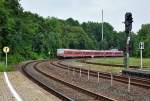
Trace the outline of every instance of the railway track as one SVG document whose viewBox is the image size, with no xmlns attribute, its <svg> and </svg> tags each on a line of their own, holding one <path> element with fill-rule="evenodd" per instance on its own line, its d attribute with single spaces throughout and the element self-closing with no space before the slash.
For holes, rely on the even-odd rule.
<svg viewBox="0 0 150 101">
<path fill-rule="evenodd" d="M 74 101 L 74 100 L 68 97 L 54 89 L 43 82 L 41 81 L 43 80 L 39 80 L 41 79 L 37 77 L 39 76 L 34 75 L 34 72 L 36 72 L 33 67 L 35 66 L 33 65 L 35 65 L 40 62 L 35 61 L 31 61 L 33 62 L 29 62 L 24 65 L 23 64 L 22 70 L 25 75 L 30 79 L 40 86 L 47 91 L 60 98 L 61 100 L 66 101 Z M 30 66 L 30 70 L 29 68 Z"/>
<path fill-rule="evenodd" d="M 34 62 L 29 62 L 22 67 L 23 72 L 30 78 L 39 85 L 41 86 L 48 91 L 52 93 L 64 101 L 69 101 L 80 100 L 85 101 L 90 100 L 94 101 L 92 100 L 103 101 L 115 101 L 115 100 L 110 98 L 103 95 L 98 94 L 82 88 L 78 86 L 72 84 L 56 77 L 49 73 L 45 70 L 44 71 L 43 67 L 41 71 L 41 66 L 38 65 L 42 63 L 42 62 L 46 62 L 44 61 L 32 61 Z"/>
<path fill-rule="evenodd" d="M 85 61 L 81 61 L 79 62 L 88 64 L 99 65 L 106 66 L 119 67 L 124 67 L 124 65 L 118 64 L 113 64 L 101 63 L 91 62 Z M 139 68 L 139 66 L 130 65 L 130 68 Z M 142 67 L 145 68 L 149 68 L 147 67 Z"/>
<path fill-rule="evenodd" d="M 141 78 L 132 77 L 130 78 L 131 82 L 131 85 L 133 85 L 141 87 L 148 89 L 150 88 L 150 80 Z M 62 61 L 57 61 L 50 64 L 53 64 L 55 66 L 60 67 L 58 68 L 68 69 L 68 65 L 70 67 L 69 70 L 71 71 L 75 70 L 74 71 L 79 73 L 80 72 L 80 68 L 78 68 L 74 66 L 69 65 L 65 63 Z M 113 80 L 125 83 L 127 84 L 128 83 L 128 79 L 130 79 L 126 76 L 120 75 L 113 75 Z M 105 73 L 99 72 L 99 77 L 102 78 L 107 79 L 111 79 L 111 74 L 109 73 Z M 91 76 L 98 77 L 98 71 L 94 71 L 90 70 L 89 75 Z M 81 70 L 83 74 L 88 74 L 88 70 L 87 69 L 83 69 L 83 67 Z"/>
</svg>

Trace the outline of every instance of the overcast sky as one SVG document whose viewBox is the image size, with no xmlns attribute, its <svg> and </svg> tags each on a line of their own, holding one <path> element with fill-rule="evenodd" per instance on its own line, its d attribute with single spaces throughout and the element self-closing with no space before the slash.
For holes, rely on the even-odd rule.
<svg viewBox="0 0 150 101">
<path fill-rule="evenodd" d="M 61 19 L 66 19 L 70 17 L 79 21 L 80 22 L 94 21 L 95 22 L 101 22 L 101 11 L 103 8 L 104 12 L 104 21 L 109 23 L 113 26 L 116 31 L 124 31 L 124 24 L 122 23 L 124 20 L 124 16 L 126 12 L 132 12 L 133 16 L 133 21 L 134 19 L 133 26 L 133 31 L 136 32 L 139 30 L 142 24 L 150 23 L 150 0 L 21 0 L 20 2 L 25 11 L 31 11 L 31 12 L 39 14 L 40 16 L 47 17 L 47 16 L 60 18 Z"/>
</svg>

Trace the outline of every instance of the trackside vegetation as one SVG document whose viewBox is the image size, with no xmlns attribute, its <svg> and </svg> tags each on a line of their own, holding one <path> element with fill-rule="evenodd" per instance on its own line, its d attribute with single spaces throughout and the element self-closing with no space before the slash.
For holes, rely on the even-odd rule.
<svg viewBox="0 0 150 101">
<path fill-rule="evenodd" d="M 123 61 L 124 58 L 97 58 L 95 59 L 91 59 L 87 60 L 88 62 L 99 63 L 112 64 L 116 64 L 123 65 L 124 64 Z M 129 64 L 134 66 L 138 66 L 140 69 L 140 58 L 135 58 L 131 57 L 130 59 L 129 57 Z M 146 67 L 150 68 L 150 59 L 148 58 L 144 58 L 143 61 L 143 66 Z"/>
<path fill-rule="evenodd" d="M 1 62 L 0 63 L 0 72 L 8 71 L 12 71 L 13 70 L 12 66 L 8 65 L 7 69 L 5 63 Z"/>
</svg>

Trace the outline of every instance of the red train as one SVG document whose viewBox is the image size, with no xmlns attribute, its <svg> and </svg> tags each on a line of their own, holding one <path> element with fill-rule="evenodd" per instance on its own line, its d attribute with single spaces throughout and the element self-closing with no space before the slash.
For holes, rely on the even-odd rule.
<svg viewBox="0 0 150 101">
<path fill-rule="evenodd" d="M 123 51 L 113 50 L 84 50 L 70 49 L 57 49 L 57 56 L 61 58 L 71 58 L 86 57 L 122 57 L 123 55 Z"/>
</svg>

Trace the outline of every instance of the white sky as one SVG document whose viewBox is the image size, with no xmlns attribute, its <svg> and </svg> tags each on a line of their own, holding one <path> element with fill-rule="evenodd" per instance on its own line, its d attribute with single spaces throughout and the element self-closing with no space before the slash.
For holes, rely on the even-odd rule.
<svg viewBox="0 0 150 101">
<path fill-rule="evenodd" d="M 139 30 L 142 24 L 150 23 L 150 0 L 21 0 L 20 2 L 25 11 L 31 11 L 31 12 L 39 14 L 41 16 L 46 17 L 50 16 L 51 17 L 56 17 L 62 19 L 66 19 L 70 17 L 81 22 L 93 21 L 96 22 L 101 22 L 101 11 L 103 8 L 104 12 L 104 21 L 110 23 L 112 26 L 113 24 L 114 29 L 118 31 L 124 31 L 124 24 L 122 23 L 124 20 L 124 16 L 126 12 L 132 12 L 133 16 L 133 21 L 134 19 L 133 26 L 133 31 L 136 32 Z"/>
</svg>

